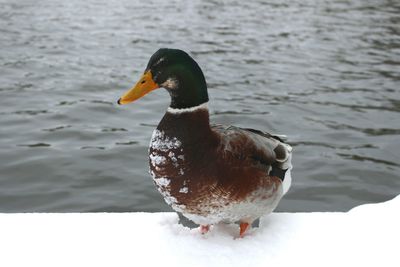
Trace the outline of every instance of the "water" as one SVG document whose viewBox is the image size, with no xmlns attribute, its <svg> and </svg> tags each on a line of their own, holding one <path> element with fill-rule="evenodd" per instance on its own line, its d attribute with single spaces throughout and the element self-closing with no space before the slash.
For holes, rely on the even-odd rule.
<svg viewBox="0 0 400 267">
<path fill-rule="evenodd" d="M 192 54 L 203 69 L 209 85 L 211 120 L 215 122 L 255 128 L 287 135 L 294 148 L 293 187 L 278 207 L 278 211 L 343 211 L 360 204 L 387 200 L 400 193 L 400 115 L 400 5 L 398 1 L 367 0 L 341 1 L 286 0 L 262 1 L 160 1 L 100 1 L 0 0 L 0 212 L 170 211 L 154 187 L 148 172 L 147 148 L 153 128 L 158 124 L 170 99 L 164 90 L 159 90 L 128 106 L 117 106 L 116 101 L 123 92 L 135 83 L 151 55 L 160 47 L 182 48 Z"/>
</svg>

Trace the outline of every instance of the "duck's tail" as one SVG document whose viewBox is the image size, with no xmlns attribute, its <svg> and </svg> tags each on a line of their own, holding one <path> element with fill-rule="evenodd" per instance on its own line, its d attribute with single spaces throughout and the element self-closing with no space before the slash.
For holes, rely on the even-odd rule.
<svg viewBox="0 0 400 267">
<path fill-rule="evenodd" d="M 289 189 L 291 185 L 292 178 L 291 177 L 291 170 L 293 167 L 291 162 L 292 156 L 292 147 L 289 145 L 285 143 L 281 142 L 275 150 L 279 150 L 279 153 L 277 153 L 277 157 L 279 155 L 280 156 L 276 158 L 276 162 L 272 167 L 270 174 L 271 175 L 279 177 L 282 181 L 283 190 L 283 194 L 285 194 Z"/>
</svg>

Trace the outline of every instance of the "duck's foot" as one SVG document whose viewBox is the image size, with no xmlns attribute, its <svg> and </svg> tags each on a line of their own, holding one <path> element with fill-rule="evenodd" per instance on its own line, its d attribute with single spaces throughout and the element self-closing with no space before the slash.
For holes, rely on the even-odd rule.
<svg viewBox="0 0 400 267">
<path fill-rule="evenodd" d="M 200 225 L 200 233 L 204 235 L 205 234 L 208 232 L 209 232 L 210 228 L 210 225 Z"/>
<path fill-rule="evenodd" d="M 249 228 L 250 224 L 246 222 L 241 222 L 240 225 L 240 238 L 244 238 L 243 237 L 247 229 Z"/>
</svg>

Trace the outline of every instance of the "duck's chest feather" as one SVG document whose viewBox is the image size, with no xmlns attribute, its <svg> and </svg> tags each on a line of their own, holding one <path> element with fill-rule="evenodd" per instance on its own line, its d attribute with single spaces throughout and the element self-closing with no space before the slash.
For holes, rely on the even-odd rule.
<svg viewBox="0 0 400 267">
<path fill-rule="evenodd" d="M 187 206 L 189 200 L 196 196 L 200 187 L 205 187 L 202 177 L 209 177 L 210 157 L 215 157 L 212 147 L 216 147 L 216 139 L 211 133 L 208 123 L 208 112 L 204 111 L 194 112 L 195 113 L 174 114 L 166 113 L 157 128 L 153 133 L 149 149 L 149 158 L 150 172 L 158 189 L 163 195 L 168 203 L 172 205 L 178 203 Z"/>
<path fill-rule="evenodd" d="M 280 190 L 280 180 L 268 177 L 265 168 L 253 164 L 245 157 L 246 149 L 241 156 L 233 155 L 224 150 L 226 140 L 221 140 L 222 136 L 210 128 L 208 110 L 200 110 L 192 113 L 174 114 L 166 113 L 159 125 L 153 133 L 149 150 L 149 156 L 150 172 L 158 189 L 165 199 L 175 210 L 187 213 L 200 214 L 228 206 L 233 203 L 238 202 L 261 201 L 269 199 Z M 252 150 L 251 145 L 239 144 Z M 247 142 L 237 137 L 236 142 Z"/>
</svg>

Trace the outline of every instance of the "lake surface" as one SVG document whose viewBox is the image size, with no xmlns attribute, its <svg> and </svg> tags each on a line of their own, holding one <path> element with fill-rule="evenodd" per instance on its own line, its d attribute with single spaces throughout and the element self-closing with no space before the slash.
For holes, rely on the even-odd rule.
<svg viewBox="0 0 400 267">
<path fill-rule="evenodd" d="M 294 149 L 293 187 L 279 205 L 277 211 L 345 211 L 359 204 L 389 200 L 400 192 L 400 1 L 369 0 L 339 1 L 288 0 L 260 1 L 161 1 L 134 1 L 130 0 L 110 1 L 1 0 L 0 7 L 0 212 L 167 211 L 171 211 L 154 187 L 148 171 L 147 149 L 152 132 L 163 115 L 169 103 L 169 96 L 165 90 L 157 90 L 131 105 L 119 106 L 115 103 L 124 91 L 135 83 L 144 69 L 150 56 L 160 47 L 181 48 L 190 53 L 203 69 L 209 85 L 211 121 L 253 128 L 287 135 Z"/>
</svg>

